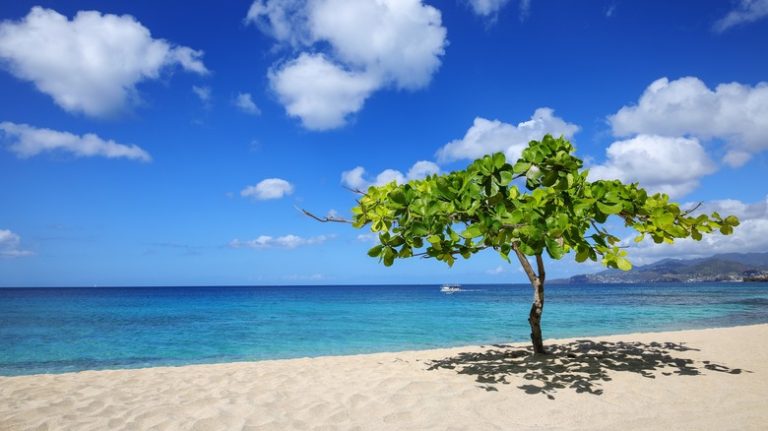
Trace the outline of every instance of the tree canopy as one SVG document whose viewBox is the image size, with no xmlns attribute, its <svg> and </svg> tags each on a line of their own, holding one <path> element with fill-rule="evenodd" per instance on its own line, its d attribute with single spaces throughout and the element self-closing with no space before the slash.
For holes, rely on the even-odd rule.
<svg viewBox="0 0 768 431">
<path fill-rule="evenodd" d="M 723 234 L 730 234 L 740 221 L 734 216 L 721 217 L 718 213 L 693 215 L 662 193 L 650 195 L 636 183 L 625 184 L 617 180 L 590 181 L 582 161 L 573 154 L 575 149 L 568 140 L 547 135 L 540 141 L 531 141 L 518 160 L 510 163 L 502 152 L 480 158 L 463 170 L 398 184 L 394 182 L 368 188 L 352 210 L 354 227 L 370 226 L 372 231 L 378 234 L 379 243 L 367 252 L 389 266 L 397 259 L 418 256 L 436 259 L 452 265 L 459 256 L 466 258 L 484 249 L 493 249 L 508 262 L 510 253 L 540 257 L 545 251 L 552 259 L 560 259 L 573 250 L 577 262 L 601 260 L 605 266 L 627 270 L 631 269 L 626 250 L 619 245 L 621 240 L 605 228 L 609 216 L 616 216 L 637 233 L 636 242 L 649 236 L 656 244 L 689 237 L 699 241 L 704 234 L 718 230 Z"/>
</svg>

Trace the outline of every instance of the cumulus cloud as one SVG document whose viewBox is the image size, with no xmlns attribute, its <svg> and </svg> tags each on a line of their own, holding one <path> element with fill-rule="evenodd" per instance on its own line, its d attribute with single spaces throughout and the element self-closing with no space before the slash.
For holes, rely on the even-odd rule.
<svg viewBox="0 0 768 431">
<path fill-rule="evenodd" d="M 252 95 L 249 93 L 239 93 L 236 98 L 234 103 L 236 107 L 240 109 L 242 112 L 253 115 L 260 115 L 261 111 L 252 99 Z"/>
<path fill-rule="evenodd" d="M 370 74 L 348 71 L 330 61 L 322 54 L 302 54 L 297 58 L 269 72 L 270 84 L 290 116 L 299 118 L 305 128 L 313 130 L 326 130 L 336 128 L 345 124 L 349 115 L 360 110 L 368 97 L 379 85 L 378 80 Z"/>
<path fill-rule="evenodd" d="M 407 174 L 407 179 L 421 179 L 427 177 L 427 176 L 436 174 L 440 172 L 439 166 L 432 162 L 428 161 L 418 161 L 410 168 Z"/>
<path fill-rule="evenodd" d="M 159 78 L 162 72 L 176 66 L 193 73 L 204 74 L 208 72 L 202 61 L 202 52 L 152 37 L 149 30 L 129 15 L 102 14 L 97 11 L 79 11 L 72 20 L 52 9 L 33 7 L 27 16 L 17 21 L 5 20 L 0 25 L 0 63 L 17 78 L 32 82 L 38 90 L 52 97 L 55 103 L 68 112 L 80 112 L 90 116 L 106 116 L 121 110 L 129 103 L 138 100 L 136 85 L 141 81 Z"/>
<path fill-rule="evenodd" d="M 21 249 L 21 238 L 10 230 L 0 229 L 0 258 L 12 258 L 28 256 L 34 254 L 30 251 Z"/>
<path fill-rule="evenodd" d="M 724 162 L 732 166 L 741 166 L 753 155 L 768 148 L 768 83 L 762 82 L 752 86 L 735 83 L 720 84 L 712 91 L 702 81 L 694 77 L 687 77 L 672 81 L 662 78 L 652 83 L 644 92 L 636 105 L 623 107 L 608 119 L 616 136 L 628 136 L 634 134 L 649 134 L 667 136 L 690 136 L 705 140 L 716 139 L 725 141 L 727 149 Z"/>
<path fill-rule="evenodd" d="M 253 249 L 282 248 L 291 249 L 303 246 L 314 245 L 321 244 L 333 238 L 333 235 L 323 235 L 312 237 L 302 237 L 292 234 L 276 237 L 263 235 L 251 240 L 246 240 L 234 239 L 230 241 L 229 246 L 236 249 L 243 248 Z"/>
<path fill-rule="evenodd" d="M 243 189 L 240 193 L 242 197 L 250 197 L 259 200 L 263 200 L 278 199 L 293 193 L 294 187 L 291 183 L 283 179 L 277 178 L 269 178 L 261 181 L 254 186 L 249 186 Z"/>
<path fill-rule="evenodd" d="M 530 120 L 514 125 L 495 120 L 477 117 L 462 139 L 455 140 L 447 144 L 437 152 L 438 162 L 447 162 L 464 159 L 474 160 L 487 154 L 497 152 L 504 152 L 509 160 L 517 160 L 530 141 L 540 139 L 547 134 L 558 136 L 562 135 L 569 139 L 580 129 L 577 125 L 569 123 L 554 115 L 554 111 L 549 108 L 539 108 L 534 113 Z"/>
<path fill-rule="evenodd" d="M 701 177 L 712 173 L 717 169 L 697 139 L 693 138 L 674 138 L 651 135 L 639 135 L 633 138 L 612 143 L 606 150 L 607 158 L 604 164 L 594 166 L 590 168 L 590 180 L 616 179 L 628 182 L 639 182 L 641 186 L 652 192 L 662 192 L 674 197 L 682 196 L 696 188 Z"/>
<path fill-rule="evenodd" d="M 649 240 L 636 244 L 629 238 L 625 240 L 625 245 L 629 245 L 629 257 L 639 264 L 649 263 L 660 259 L 672 257 L 677 258 L 693 258 L 710 256 L 714 254 L 727 253 L 765 252 L 768 248 L 768 196 L 764 200 L 754 203 L 746 203 L 736 200 L 719 200 L 706 202 L 693 214 L 719 212 L 721 216 L 732 215 L 738 216 L 742 224 L 735 228 L 732 235 L 721 235 L 719 232 L 704 236 L 702 240 L 697 242 L 691 239 L 684 239 L 671 244 L 656 244 Z M 692 203 L 683 207 L 693 207 Z"/>
<path fill-rule="evenodd" d="M 71 133 L 42 128 L 38 128 L 24 124 L 17 124 L 3 121 L 0 125 L 0 135 L 4 135 L 10 142 L 8 149 L 20 158 L 29 158 L 45 152 L 62 152 L 69 153 L 77 157 L 91 157 L 124 158 L 146 162 L 152 161 L 150 155 L 143 149 L 135 145 L 123 145 L 111 140 L 105 140 L 94 134 L 76 135 Z"/>
<path fill-rule="evenodd" d="M 294 59 L 273 67 L 269 74 L 270 85 L 289 115 L 300 118 L 304 127 L 314 130 L 325 130 L 339 127 L 345 124 L 349 115 L 359 111 L 368 97 L 374 92 L 385 87 L 415 90 L 426 86 L 440 65 L 446 44 L 446 29 L 442 26 L 440 12 L 435 8 L 424 4 L 420 0 L 255 0 L 248 12 L 246 22 L 255 23 L 263 32 L 303 53 Z"/>
<path fill-rule="evenodd" d="M 411 167 L 406 175 L 397 170 L 391 169 L 386 169 L 379 173 L 372 181 L 366 178 L 366 170 L 361 166 L 356 167 L 348 171 L 344 171 L 341 176 L 341 182 L 347 187 L 358 190 L 364 190 L 373 185 L 376 186 L 387 184 L 394 181 L 400 185 L 408 181 L 416 179 L 421 179 L 440 172 L 439 166 L 432 162 L 426 161 L 418 161 Z"/>
<path fill-rule="evenodd" d="M 713 28 L 716 32 L 723 32 L 735 26 L 753 22 L 764 18 L 768 16 L 768 0 L 740 0 L 734 9 L 730 11 L 723 17 L 714 23 Z"/>
</svg>

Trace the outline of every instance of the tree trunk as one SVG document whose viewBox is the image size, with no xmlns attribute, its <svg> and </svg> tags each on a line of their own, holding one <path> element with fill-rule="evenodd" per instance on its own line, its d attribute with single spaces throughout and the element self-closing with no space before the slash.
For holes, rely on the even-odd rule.
<svg viewBox="0 0 768 431">
<path fill-rule="evenodd" d="M 530 311 L 528 320 L 531 328 L 531 333 L 530 335 L 535 354 L 546 354 L 544 347 L 541 326 L 541 319 L 544 303 L 544 283 L 539 279 L 532 283 L 534 291 L 533 302 Z"/>
<path fill-rule="evenodd" d="M 547 354 L 544 348 L 541 327 L 541 319 L 544 303 L 544 285 L 546 278 L 544 263 L 541 253 L 536 255 L 536 261 L 538 273 L 537 275 L 532 266 L 525 255 L 519 249 L 515 243 L 512 247 L 529 279 L 534 291 L 533 301 L 528 319 L 531 329 L 531 338 L 535 354 Z"/>
</svg>

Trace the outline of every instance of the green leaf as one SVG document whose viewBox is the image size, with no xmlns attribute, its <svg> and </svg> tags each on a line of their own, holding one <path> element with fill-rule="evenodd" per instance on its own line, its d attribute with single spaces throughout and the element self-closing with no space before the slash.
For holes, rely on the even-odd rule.
<svg viewBox="0 0 768 431">
<path fill-rule="evenodd" d="M 371 257 L 377 257 L 381 254 L 382 250 L 385 247 L 382 245 L 376 245 L 368 251 L 368 255 Z"/>
<path fill-rule="evenodd" d="M 391 248 L 385 248 L 383 252 L 383 262 L 386 267 L 392 266 L 396 255 L 395 251 Z"/>
<path fill-rule="evenodd" d="M 532 165 L 531 163 L 525 162 L 518 162 L 513 166 L 513 170 L 514 174 L 520 174 L 524 173 L 528 171 Z"/>
<path fill-rule="evenodd" d="M 617 257 L 615 261 L 617 268 L 623 271 L 628 271 L 632 269 L 632 265 L 631 262 L 626 259 L 622 257 Z"/>
<path fill-rule="evenodd" d="M 551 258 L 558 260 L 562 258 L 564 251 L 561 245 L 555 240 L 548 237 L 545 239 L 546 249 Z"/>
<path fill-rule="evenodd" d="M 542 183 L 545 187 L 549 187 L 555 184 L 556 181 L 558 180 L 559 176 L 557 171 L 550 171 L 543 175 L 543 176 L 541 180 Z"/>
<path fill-rule="evenodd" d="M 427 228 L 424 224 L 418 223 L 414 223 L 411 229 L 411 231 L 414 235 L 419 236 L 423 236 L 427 234 L 429 232 Z"/>
<path fill-rule="evenodd" d="M 494 167 L 497 169 L 501 169 L 506 162 L 506 159 L 503 153 L 499 152 L 494 154 L 493 154 L 492 158 L 493 158 Z"/>
<path fill-rule="evenodd" d="M 405 205 L 406 203 L 406 199 L 405 195 L 402 190 L 398 188 L 398 189 L 393 190 L 390 194 L 390 199 L 394 202 L 401 205 Z"/>
<path fill-rule="evenodd" d="M 590 252 L 590 248 L 589 248 L 585 246 L 580 246 L 578 249 L 576 256 L 576 261 L 580 263 L 583 262 L 589 258 Z"/>
<path fill-rule="evenodd" d="M 597 202 L 597 206 L 599 210 L 603 213 L 608 215 L 620 213 L 624 207 L 620 204 L 615 204 L 611 205 L 605 204 L 601 202 Z"/>
<path fill-rule="evenodd" d="M 481 236 L 483 233 L 482 226 L 477 224 L 468 227 L 461 235 L 463 237 L 469 239 L 475 238 Z"/>
<path fill-rule="evenodd" d="M 506 171 L 500 171 L 500 183 L 503 187 L 507 185 L 512 181 L 513 177 L 513 172 L 504 170 Z"/>
</svg>

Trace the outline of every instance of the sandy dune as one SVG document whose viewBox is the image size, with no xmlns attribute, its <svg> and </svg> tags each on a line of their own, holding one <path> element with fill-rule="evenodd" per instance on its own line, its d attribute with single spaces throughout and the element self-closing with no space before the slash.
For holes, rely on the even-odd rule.
<svg viewBox="0 0 768 431">
<path fill-rule="evenodd" d="M 548 345 L 559 344 L 556 357 L 533 359 L 519 351 L 522 345 L 499 347 L 490 346 L 336 357 L 126 370 L 102 371 L 0 378 L 0 430 L 447 430 L 768 430 L 768 324 L 731 328 L 591 338 L 592 343 L 548 340 Z"/>
</svg>

